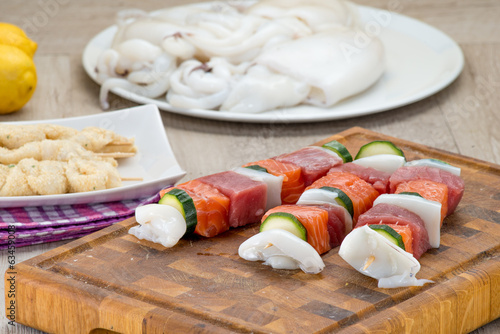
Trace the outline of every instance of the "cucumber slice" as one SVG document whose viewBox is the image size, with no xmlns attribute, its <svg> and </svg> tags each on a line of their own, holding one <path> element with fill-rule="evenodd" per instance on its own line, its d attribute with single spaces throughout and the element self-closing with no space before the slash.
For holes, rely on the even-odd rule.
<svg viewBox="0 0 500 334">
<path fill-rule="evenodd" d="M 187 227 L 186 234 L 190 234 L 194 233 L 197 223 L 197 214 L 196 209 L 194 203 L 192 199 L 187 192 L 181 189 L 174 188 L 168 192 L 159 200 L 158 204 L 168 205 L 173 207 L 179 211 L 183 216 L 185 218 Z"/>
<path fill-rule="evenodd" d="M 362 146 L 358 152 L 355 158 L 356 159 L 382 154 L 390 154 L 405 157 L 403 151 L 391 142 L 389 141 L 373 141 L 369 143 Z"/>
<path fill-rule="evenodd" d="M 261 232 L 273 229 L 278 229 L 285 230 L 295 235 L 301 239 L 307 242 L 307 230 L 299 220 L 293 215 L 289 213 L 281 212 L 276 212 L 269 215 L 262 223 L 260 227 L 260 232 Z"/>
<path fill-rule="evenodd" d="M 252 165 L 244 167 L 245 168 L 246 168 L 262 172 L 268 173 L 268 170 L 265 168 L 261 166 L 257 165 Z"/>
<path fill-rule="evenodd" d="M 402 192 L 397 194 L 404 195 L 410 195 L 417 196 L 422 198 L 424 197 L 419 194 L 420 193 L 414 192 Z"/>
<path fill-rule="evenodd" d="M 338 204 L 342 206 L 348 211 L 352 218 L 354 214 L 354 213 L 352 200 L 350 199 L 346 193 L 341 190 L 337 188 L 325 186 L 324 186 L 319 189 L 327 190 L 333 192 L 337 194 L 337 198 L 335 199 Z"/>
<path fill-rule="evenodd" d="M 337 141 L 333 140 L 333 141 L 323 144 L 322 147 L 330 150 L 336 153 L 342 158 L 344 163 L 351 162 L 353 160 L 352 156 L 344 145 Z"/>
<path fill-rule="evenodd" d="M 405 250 L 405 247 L 402 236 L 389 226 L 387 225 L 380 224 L 376 225 L 369 225 L 370 228 L 383 236 L 391 242 L 398 246 L 404 250 Z"/>
</svg>

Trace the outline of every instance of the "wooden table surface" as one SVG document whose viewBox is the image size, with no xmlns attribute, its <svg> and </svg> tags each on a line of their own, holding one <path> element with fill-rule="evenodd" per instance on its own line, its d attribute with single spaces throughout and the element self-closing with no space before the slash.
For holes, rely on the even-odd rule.
<svg viewBox="0 0 500 334">
<path fill-rule="evenodd" d="M 498 110 L 500 110 L 500 67 L 498 55 L 500 51 L 500 2 L 495 0 L 418 0 L 363 0 L 356 3 L 391 10 L 421 20 L 445 32 L 461 46 L 465 56 L 465 67 L 457 80 L 440 92 L 422 101 L 390 111 L 347 120 L 299 124 L 257 124 L 224 122 L 193 118 L 162 112 L 163 123 L 173 150 L 181 166 L 188 172 L 184 180 L 231 168 L 245 162 L 271 156 L 307 145 L 353 126 L 359 126 L 386 134 L 495 163 L 500 164 L 500 122 Z M 114 15 L 121 9 L 138 7 L 148 11 L 170 6 L 200 1 L 160 0 L 139 2 L 130 0 L 115 1 L 107 0 L 78 1 L 74 0 L 12 1 L 0 0 L 0 21 L 14 23 L 25 29 L 28 35 L 39 44 L 35 59 L 38 76 L 38 85 L 31 101 L 20 111 L 7 115 L 0 115 L 0 122 L 51 119 L 102 113 L 98 101 L 99 87 L 85 74 L 81 61 L 82 51 L 91 38 L 105 28 L 114 23 Z M 16 262 L 20 262 L 66 243 L 58 242 L 16 249 Z M 9 326 L 3 316 L 0 325 L 0 333 L 41 333 L 36 330 L 20 325 Z M 113 110 L 135 106 L 133 102 L 112 95 L 109 101 Z M 500 321 L 498 319 L 473 333 L 500 333 Z M 2 251 L 0 266 L 2 273 L 7 269 L 6 252 Z M 4 310 L 4 300 L 2 296 L 0 304 Z"/>
</svg>

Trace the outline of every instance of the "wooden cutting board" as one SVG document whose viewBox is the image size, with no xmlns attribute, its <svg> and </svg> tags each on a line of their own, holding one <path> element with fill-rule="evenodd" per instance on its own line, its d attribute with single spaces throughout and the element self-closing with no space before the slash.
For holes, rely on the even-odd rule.
<svg viewBox="0 0 500 334">
<path fill-rule="evenodd" d="M 391 140 L 405 152 L 408 160 L 430 157 L 440 159 L 461 167 L 466 186 L 465 195 L 455 213 L 446 219 L 442 230 L 441 247 L 427 252 L 421 258 L 422 268 L 417 277 L 436 281 L 421 288 L 378 289 L 376 281 L 357 272 L 342 260 L 334 249 L 322 256 L 327 267 L 318 275 L 310 275 L 297 271 L 275 270 L 256 262 L 245 261 L 237 255 L 238 245 L 258 231 L 258 226 L 235 229 L 211 239 L 192 237 L 169 249 L 156 244 L 139 240 L 128 234 L 128 229 L 136 224 L 132 218 L 16 265 L 16 322 L 52 333 L 181 333 L 188 332 L 319 333 L 330 332 L 351 333 L 396 332 L 427 333 L 466 333 L 500 317 L 500 166 L 453 154 L 355 127 L 324 140 L 320 144 L 335 139 L 345 144 L 351 152 L 357 152 L 360 146 L 372 140 Z M 6 295 L 6 306 L 12 301 Z"/>
</svg>

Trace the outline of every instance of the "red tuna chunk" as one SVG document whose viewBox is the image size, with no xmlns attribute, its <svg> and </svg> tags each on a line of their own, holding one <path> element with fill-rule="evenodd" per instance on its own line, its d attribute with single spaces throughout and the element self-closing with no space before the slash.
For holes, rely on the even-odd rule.
<svg viewBox="0 0 500 334">
<path fill-rule="evenodd" d="M 326 174 L 332 168 L 343 163 L 343 161 L 339 156 L 331 154 L 320 147 L 314 147 L 306 147 L 291 153 L 280 155 L 274 158 L 277 161 L 285 163 L 295 164 L 301 168 L 305 184 L 306 187 L 310 185 L 315 181 Z"/>
<path fill-rule="evenodd" d="M 229 223 L 231 227 L 237 227 L 259 222 L 264 214 L 267 200 L 267 186 L 264 182 L 255 181 L 243 175 L 230 171 L 218 173 L 198 178 L 199 181 L 210 185 L 216 188 L 222 193 L 228 197 L 230 201 L 228 215 Z"/>
</svg>

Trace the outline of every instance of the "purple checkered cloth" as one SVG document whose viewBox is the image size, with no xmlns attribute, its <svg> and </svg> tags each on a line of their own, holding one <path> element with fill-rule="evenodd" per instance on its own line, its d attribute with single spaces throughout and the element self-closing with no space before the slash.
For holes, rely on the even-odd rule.
<svg viewBox="0 0 500 334">
<path fill-rule="evenodd" d="M 159 194 L 153 196 L 136 199 L 105 203 L 51 206 L 7 208 L 0 209 L 0 249 L 7 248 L 9 235 L 9 226 L 15 226 L 15 246 L 19 247 L 37 244 L 78 238 L 133 216 L 138 206 L 159 201 Z"/>
</svg>

